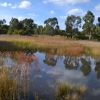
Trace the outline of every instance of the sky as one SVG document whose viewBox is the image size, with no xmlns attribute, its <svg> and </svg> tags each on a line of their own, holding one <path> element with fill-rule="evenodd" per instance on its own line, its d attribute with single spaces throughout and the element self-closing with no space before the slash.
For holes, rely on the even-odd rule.
<svg viewBox="0 0 100 100">
<path fill-rule="evenodd" d="M 30 18 L 34 20 L 34 24 L 35 22 L 36 24 L 45 26 L 44 23 L 44 22 L 46 19 L 56 17 L 58 19 L 58 23 L 60 27 L 60 29 L 65 29 L 65 23 L 67 16 L 74 15 L 83 17 L 87 12 L 89 9 L 95 16 L 95 23 L 97 22 L 97 18 L 100 17 L 100 0 L 0 0 L 0 20 L 5 19 L 6 19 L 8 25 L 12 17 L 15 18 L 19 18 L 17 19 L 22 20 L 26 18 Z"/>
</svg>

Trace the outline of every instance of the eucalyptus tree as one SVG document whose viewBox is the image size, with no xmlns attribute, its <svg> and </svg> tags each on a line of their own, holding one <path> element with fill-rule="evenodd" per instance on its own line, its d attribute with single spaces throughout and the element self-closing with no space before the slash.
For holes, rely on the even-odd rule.
<svg viewBox="0 0 100 100">
<path fill-rule="evenodd" d="M 23 28 L 26 32 L 27 35 L 31 35 L 34 31 L 34 28 L 37 28 L 37 24 L 35 24 L 33 19 L 29 18 L 31 19 L 26 18 L 20 22 L 23 24 Z"/>
<path fill-rule="evenodd" d="M 6 20 L 4 19 L 2 20 L 0 20 L 0 27 L 6 23 Z"/>
<path fill-rule="evenodd" d="M 95 35 L 94 35 L 96 39 L 100 40 L 100 17 L 98 17 L 98 22 L 95 26 Z"/>
<path fill-rule="evenodd" d="M 17 34 L 17 30 L 19 29 L 19 20 L 16 18 L 14 18 L 12 17 L 10 22 L 9 23 L 10 26 L 9 27 L 8 33 L 6 34 L 13 34 L 14 32 L 15 30 Z"/>
<path fill-rule="evenodd" d="M 17 18 L 13 18 L 13 16 L 10 22 L 9 21 L 10 27 L 11 28 L 14 30 L 18 29 L 19 25 L 19 20 Z"/>
<path fill-rule="evenodd" d="M 78 33 L 78 28 L 82 27 L 81 26 L 81 23 L 82 21 L 80 16 L 70 15 L 72 16 L 68 16 L 65 22 L 66 30 L 67 34 L 68 33 L 72 36 L 76 31 L 73 30 L 77 30 Z"/>
<path fill-rule="evenodd" d="M 91 39 L 92 32 L 93 24 L 95 17 L 94 15 L 91 11 L 87 11 L 86 15 L 83 17 L 83 19 L 85 23 L 83 25 L 83 31 L 84 29 L 87 33 L 85 34 L 89 35 L 89 39 Z"/>
<path fill-rule="evenodd" d="M 48 18 L 48 19 L 44 21 L 44 25 L 45 23 L 48 30 L 49 35 L 54 35 L 55 31 L 55 30 L 58 26 L 58 21 L 56 17 L 52 18 Z"/>
<path fill-rule="evenodd" d="M 100 26 L 100 17 L 98 17 L 98 20 Z"/>
<path fill-rule="evenodd" d="M 5 24 L 6 22 L 6 20 L 4 19 L 2 20 L 0 20 L 0 34 L 7 34 L 7 33 L 9 26 Z"/>
<path fill-rule="evenodd" d="M 38 34 L 43 34 L 43 27 L 44 26 L 40 25 L 38 27 Z"/>
</svg>

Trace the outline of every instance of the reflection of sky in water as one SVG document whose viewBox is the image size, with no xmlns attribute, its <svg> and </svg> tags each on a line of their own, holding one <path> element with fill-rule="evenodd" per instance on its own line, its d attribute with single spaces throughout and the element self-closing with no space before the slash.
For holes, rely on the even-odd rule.
<svg viewBox="0 0 100 100">
<path fill-rule="evenodd" d="M 35 54 L 39 56 L 37 66 L 39 66 L 38 68 L 34 66 L 36 66 L 36 65 L 34 61 L 27 64 L 31 68 L 30 73 L 30 79 L 34 79 L 33 80 L 32 84 L 30 81 L 29 86 L 30 90 L 35 91 L 42 95 L 44 98 L 48 98 L 48 100 L 52 100 L 51 99 L 50 97 L 54 97 L 55 89 L 55 80 L 66 82 L 73 83 L 76 85 L 85 85 L 87 87 L 86 96 L 85 100 L 98 100 L 99 97 L 100 99 L 100 80 L 96 78 L 96 76 L 97 72 L 95 71 L 96 63 L 95 59 L 91 58 L 90 56 L 86 57 L 87 56 L 77 57 L 78 58 L 72 57 L 64 56 L 60 58 L 60 57 L 57 58 L 57 56 L 51 56 L 55 58 L 54 59 L 47 58 L 52 61 L 55 61 L 53 60 L 57 59 L 57 61 L 55 65 L 55 66 L 50 65 L 50 63 L 48 66 L 48 62 L 44 63 L 43 60 L 47 61 L 46 60 L 46 57 L 45 53 L 40 53 L 38 52 Z M 4 63 L 8 66 L 13 66 L 16 61 L 15 61 L 9 56 L 4 58 L 3 59 Z M 65 66 L 65 64 L 69 64 L 69 67 Z M 78 67 L 74 68 L 77 64 L 78 61 Z M 87 70 L 87 72 L 85 72 L 83 71 Z M 70 66 L 71 64 L 73 67 Z M 48 54 L 47 56 L 48 58 Z M 68 60 L 65 60 L 66 59 Z M 23 65 L 24 67 L 24 64 Z M 85 68 L 86 66 L 86 69 Z"/>
</svg>

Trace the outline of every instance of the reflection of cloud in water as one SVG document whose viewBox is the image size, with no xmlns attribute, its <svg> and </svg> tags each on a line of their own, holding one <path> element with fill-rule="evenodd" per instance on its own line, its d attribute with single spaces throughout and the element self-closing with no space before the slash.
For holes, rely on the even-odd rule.
<svg viewBox="0 0 100 100">
<path fill-rule="evenodd" d="M 94 96 L 100 95 L 100 89 L 93 89 L 91 94 Z"/>
<path fill-rule="evenodd" d="M 94 70 L 96 65 L 95 66 L 95 61 L 92 57 L 90 61 L 91 61 L 91 69 Z"/>
<path fill-rule="evenodd" d="M 5 65 L 9 67 L 10 67 L 14 64 L 12 59 L 10 57 L 6 57 L 4 60 Z"/>
<path fill-rule="evenodd" d="M 74 83 L 76 83 L 78 85 L 87 85 L 87 84 L 89 80 L 88 78 L 87 80 L 87 78 L 83 76 L 82 72 L 81 72 L 77 70 L 67 70 L 63 69 L 63 70 L 60 68 L 55 68 L 51 70 L 47 70 L 47 72 L 46 69 L 42 68 L 44 69 L 41 71 L 46 71 L 46 75 L 47 74 L 57 76 L 58 81 L 67 82 L 71 83 L 69 82 Z"/>
<path fill-rule="evenodd" d="M 47 70 L 44 68 L 42 68 L 41 71 L 45 72 Z"/>
<path fill-rule="evenodd" d="M 85 84 L 86 85 L 88 81 L 89 80 L 85 77 L 83 75 L 80 71 L 76 70 L 63 70 L 65 71 L 61 72 L 62 74 L 63 75 L 59 76 L 58 80 L 61 81 L 67 82 L 76 83 L 80 85 L 81 84 Z"/>
</svg>

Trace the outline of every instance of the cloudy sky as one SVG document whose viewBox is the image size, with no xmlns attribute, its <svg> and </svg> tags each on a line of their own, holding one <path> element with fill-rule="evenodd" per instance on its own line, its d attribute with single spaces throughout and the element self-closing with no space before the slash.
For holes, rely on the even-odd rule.
<svg viewBox="0 0 100 100">
<path fill-rule="evenodd" d="M 100 15 L 100 0 L 0 0 L 0 19 L 6 18 L 5 19 L 7 20 L 7 24 L 8 24 L 12 17 L 17 18 L 20 20 L 21 20 L 25 18 L 32 18 L 36 24 L 40 25 L 44 25 L 44 20 L 49 19 L 47 18 L 57 17 L 59 24 L 61 29 L 65 29 L 65 25 L 64 24 L 67 16 L 69 15 L 73 15 L 73 14 L 77 16 L 81 16 L 81 17 L 85 15 L 88 10 L 92 11 L 95 16 L 95 22 L 97 21 L 97 17 L 99 17 Z"/>
</svg>

